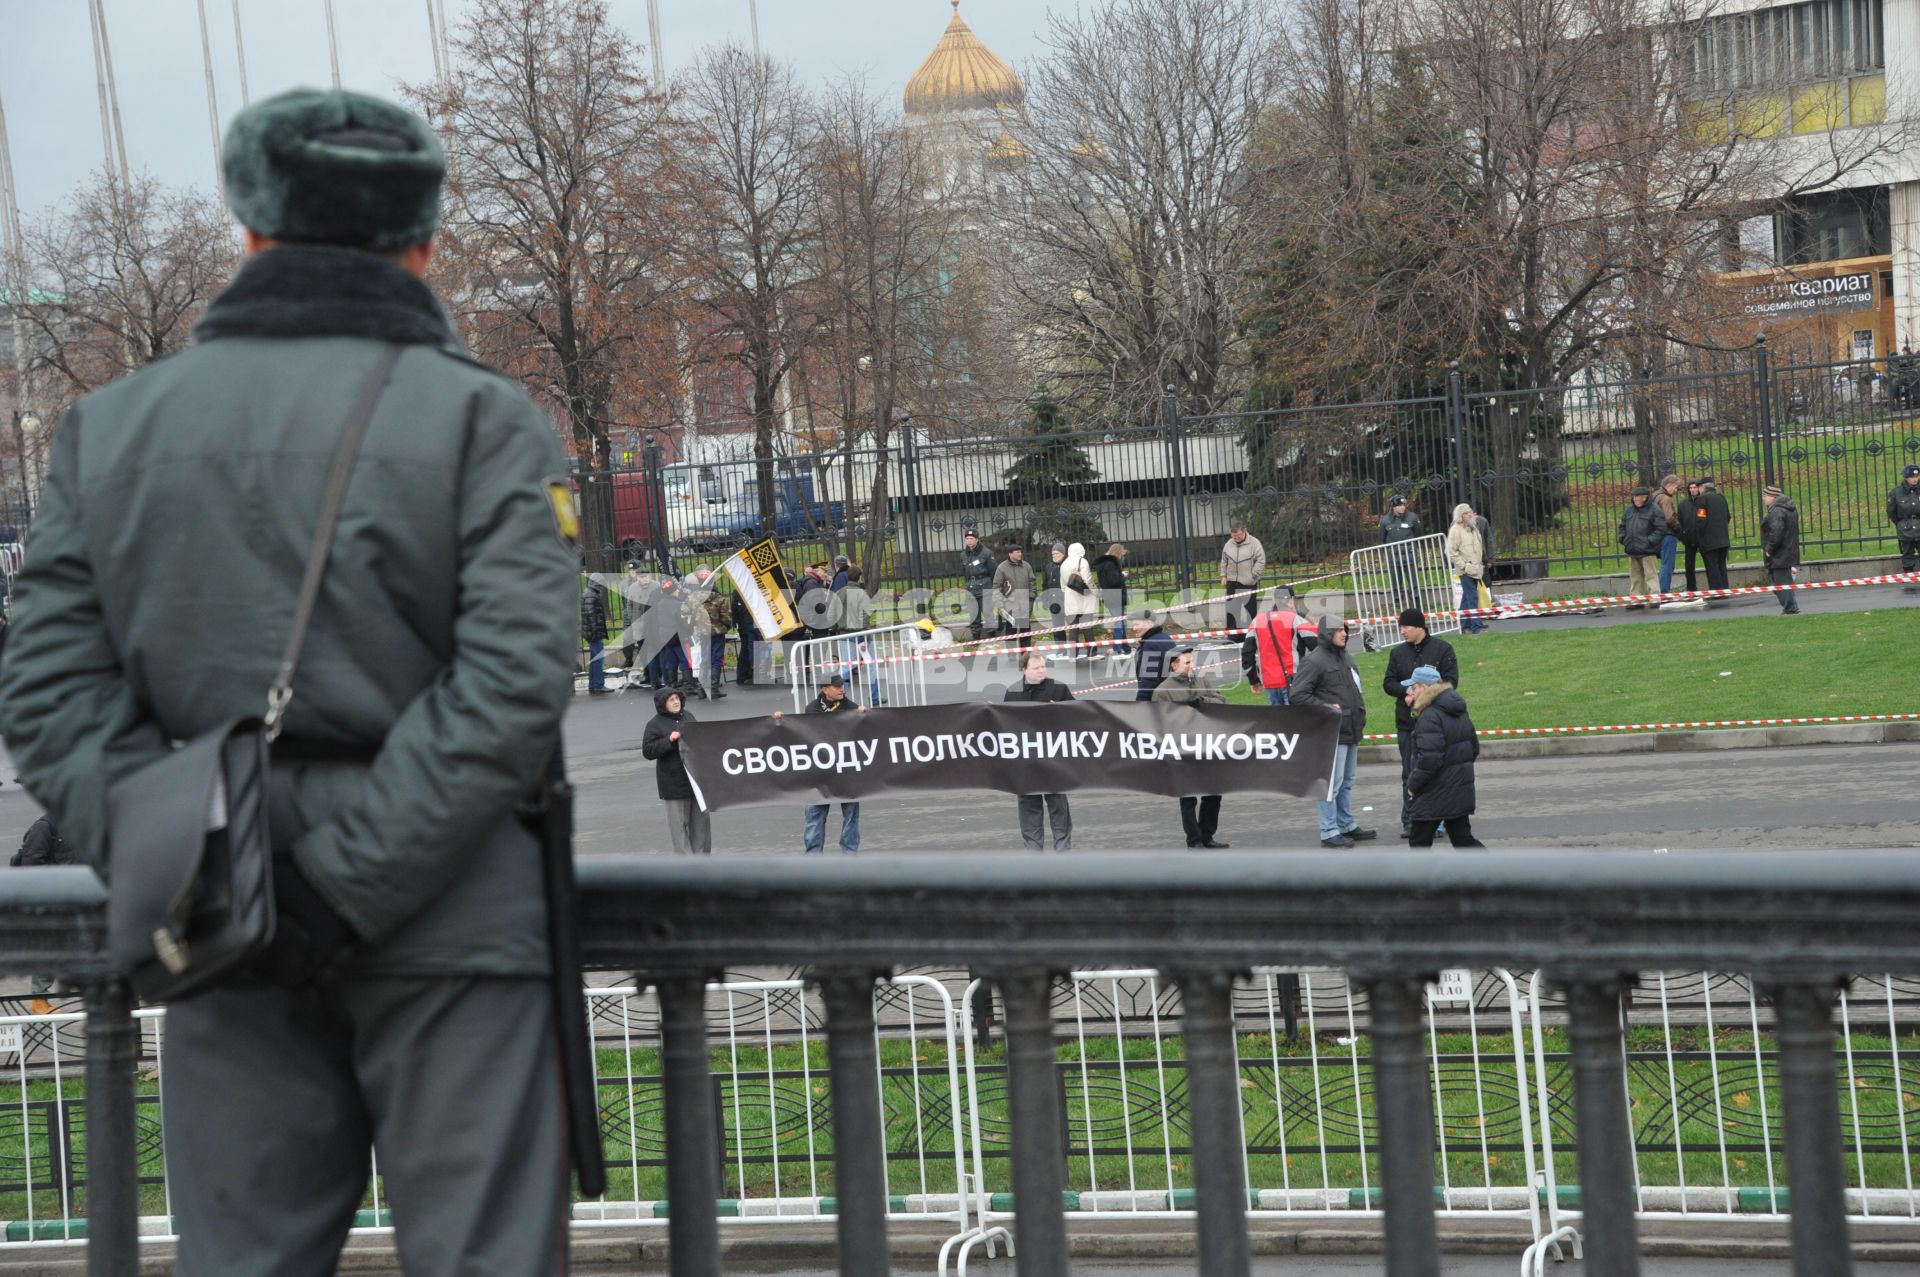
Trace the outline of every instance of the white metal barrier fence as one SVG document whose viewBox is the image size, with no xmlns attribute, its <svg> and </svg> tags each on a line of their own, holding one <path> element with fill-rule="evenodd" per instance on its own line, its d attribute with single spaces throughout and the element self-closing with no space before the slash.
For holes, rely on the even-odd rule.
<svg viewBox="0 0 1920 1277">
<path fill-rule="evenodd" d="M 1647 1218 L 1776 1221 L 1786 1218 L 1780 1087 L 1769 1002 L 1743 976 L 1648 972 L 1622 1015 L 1640 1210 Z M 1548 1256 L 1578 1251 L 1580 1222 L 1572 1080 L 1561 1002 L 1540 975 L 1450 972 L 1428 994 L 1427 1019 L 1441 1210 L 1452 1214 L 1528 1221 L 1522 1274 L 1541 1274 Z M 1378 1215 L 1378 1163 L 1367 1001 L 1337 970 L 1258 970 L 1234 997 L 1249 1208 L 1258 1217 Z M 939 1259 L 941 1273 L 1012 1241 L 1006 1076 L 997 1045 L 984 1048 L 967 1029 L 993 995 L 958 972 L 905 973 L 875 987 L 875 1009 L 892 1215 L 948 1222 L 954 1230 Z M 1149 970 L 1077 972 L 1057 986 L 1055 1004 L 1071 1208 L 1086 1215 L 1178 1218 L 1193 1210 L 1185 1121 L 1186 1078 L 1177 986 Z M 709 1021 L 725 1178 L 719 1210 L 733 1222 L 762 1223 L 832 1215 L 831 1117 L 820 1010 L 798 977 L 710 984 Z M 83 1015 L 0 1015 L 0 1249 L 80 1241 L 86 1188 Z M 1920 978 L 1859 977 L 1837 995 L 1842 1128 L 1849 1155 L 1848 1212 L 1856 1222 L 1920 1224 L 1915 1178 L 1920 1116 Z M 603 1198 L 575 1203 L 575 1222 L 585 1228 L 658 1225 L 666 1219 L 657 1004 L 636 987 L 588 988 L 611 1189 Z M 164 1010 L 140 1011 L 142 1073 L 137 1104 L 144 1240 L 165 1241 L 173 1234 L 160 1114 Z M 391 1224 L 376 1164 L 356 1232 L 385 1232 Z"/>
<path fill-rule="evenodd" d="M 848 693 L 862 706 L 922 706 L 927 703 L 926 660 L 910 659 L 933 651 L 933 633 L 923 624 L 911 623 L 787 642 L 786 659 L 795 712 L 801 712 L 829 676 L 843 676 Z"/>
<path fill-rule="evenodd" d="M 1362 548 L 1350 553 L 1350 571 L 1354 588 L 1356 617 L 1393 617 L 1410 607 L 1421 609 L 1428 617 L 1429 633 L 1454 633 L 1462 627 L 1458 617 L 1436 615 L 1455 611 L 1458 604 L 1458 584 L 1447 555 L 1444 535 L 1432 534 L 1404 541 Z M 1388 647 L 1401 641 L 1397 625 L 1390 620 L 1374 622 L 1361 628 L 1367 650 Z"/>
<path fill-rule="evenodd" d="M 723 1172 L 721 1214 L 746 1224 L 833 1215 L 831 1104 L 820 1013 L 801 979 L 716 982 L 708 986 L 710 1040 L 725 1059 L 713 1076 Z M 84 1015 L 0 1016 L 0 1247 L 73 1243 L 85 1238 Z M 958 1024 L 953 998 L 940 979 L 904 974 L 876 986 L 880 1093 L 890 1181 L 889 1213 L 967 1228 Z M 596 1079 L 609 1188 L 603 1197 L 574 1203 L 573 1222 L 586 1228 L 666 1225 L 664 1083 L 660 1065 L 657 1004 L 649 991 L 627 986 L 586 988 L 595 1046 Z M 143 1242 L 174 1241 L 171 1196 L 163 1154 L 163 1007 L 138 1011 L 143 1075 L 136 1100 Z M 354 1234 L 390 1233 L 392 1224 L 375 1158 Z"/>
<path fill-rule="evenodd" d="M 1236 989 L 1234 1000 L 1242 1105 L 1243 1151 L 1251 1214 L 1271 1218 L 1338 1211 L 1361 1217 L 1380 1215 L 1371 1067 L 1365 1044 L 1364 999 L 1338 971 L 1265 969 Z M 1056 995 L 1055 1018 L 1068 1031 L 1060 1071 L 1072 1211 L 1132 1218 L 1183 1216 L 1194 1210 L 1186 1157 L 1184 1052 L 1176 1051 L 1177 991 L 1153 970 L 1113 970 L 1071 974 Z M 1522 998 L 1510 974 L 1461 972 L 1428 991 L 1428 1016 L 1443 1213 L 1525 1218 L 1538 1238 L 1543 1222 L 1535 1181 Z M 1005 1069 L 983 1061 L 971 1037 L 967 1044 L 968 1135 L 975 1223 L 950 1239 L 939 1257 L 939 1271 L 964 1273 L 975 1249 L 1013 1248 L 1010 1184 L 1004 1160 L 1008 1152 Z M 1482 1019 L 1506 1026 L 1506 1042 L 1483 1052 Z M 976 980 L 962 1001 L 969 1017 L 990 992 Z"/>
</svg>

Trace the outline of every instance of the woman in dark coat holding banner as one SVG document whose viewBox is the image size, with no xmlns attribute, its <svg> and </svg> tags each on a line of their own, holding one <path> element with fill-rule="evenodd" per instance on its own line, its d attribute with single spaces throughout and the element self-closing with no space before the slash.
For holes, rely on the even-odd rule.
<svg viewBox="0 0 1920 1277">
<path fill-rule="evenodd" d="M 1017 798 L 1020 829 L 1025 849 L 1043 851 L 1046 825 L 1051 824 L 1054 851 L 1072 850 L 1072 823 L 1070 806 L 1066 794 L 1022 794 Z M 1022 679 L 1007 689 L 1004 699 L 1006 703 L 1072 703 L 1073 697 L 1070 688 L 1047 676 L 1048 661 L 1043 653 L 1030 651 L 1022 659 Z"/>
</svg>

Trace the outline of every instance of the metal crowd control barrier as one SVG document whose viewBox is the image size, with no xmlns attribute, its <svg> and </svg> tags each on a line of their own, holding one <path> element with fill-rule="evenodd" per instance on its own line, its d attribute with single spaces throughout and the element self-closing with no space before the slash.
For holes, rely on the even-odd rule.
<svg viewBox="0 0 1920 1277">
<path fill-rule="evenodd" d="M 826 1215 L 822 1119 L 790 1120 L 824 1091 L 830 1106 L 833 1210 L 843 1273 L 886 1271 L 888 1219 L 912 1213 L 952 1223 L 947 1260 L 1017 1237 L 1023 1274 L 1067 1270 L 1066 1210 L 1192 1218 L 1202 1272 L 1245 1277 L 1250 1216 L 1337 1209 L 1380 1215 L 1389 1277 L 1437 1273 L 1437 1212 L 1525 1216 L 1537 1240 L 1522 1262 L 1532 1272 L 1555 1246 L 1578 1244 L 1597 1277 L 1637 1275 L 1640 1219 L 1786 1219 L 1799 1272 L 1850 1272 L 1849 1221 L 1918 1221 L 1902 1009 L 1920 1002 L 1920 982 L 1847 972 L 1920 971 L 1920 855 L 1911 852 L 1674 856 L 1622 852 L 1599 858 L 1543 853 L 1028 857 L 977 854 L 874 864 L 756 856 L 693 865 L 663 858 L 586 861 L 580 867 L 583 962 L 589 970 L 638 970 L 633 986 L 595 990 L 606 1094 L 625 1104 L 629 1149 L 623 1200 L 587 1204 L 590 1227 L 665 1215 L 674 1274 L 718 1275 L 720 1210 L 757 1220 Z M 166 1078 L 134 1070 L 146 1042 L 157 1052 L 164 1016 L 134 1017 L 125 991 L 104 977 L 102 892 L 86 871 L 33 870 L 0 884 L 0 969 L 55 973 L 87 990 L 85 1098 L 69 1089 L 72 1017 L 20 1017 L 14 1095 L 0 1091 L 0 1114 L 17 1113 L 17 1164 L 24 1245 L 71 1241 L 83 1198 L 90 1273 L 135 1274 L 143 1191 L 159 1238 L 171 1213 L 150 1113 Z M 928 974 L 887 975 L 900 967 L 981 973 L 1006 1006 L 1004 1069 L 971 1053 L 962 1108 L 952 995 Z M 793 978 L 714 986 L 704 972 L 806 968 L 808 995 Z M 657 991 L 659 1052 L 609 1026 L 653 1018 L 637 989 Z M 638 1118 L 652 1106 L 663 1130 L 643 1157 Z M 1522 1026 L 1512 966 L 1532 970 Z M 1546 915 L 1534 906 L 1550 891 L 1577 906 Z M 1281 1049 L 1281 1028 L 1306 1028 L 1306 1041 Z M 367 1226 L 388 1223 L 377 1195 Z M 717 1033 L 726 1067 L 713 1079 Z"/>
<path fill-rule="evenodd" d="M 1380 1217 L 1377 1128 L 1367 1000 L 1338 970 L 1258 969 L 1231 991 L 1235 1070 L 1241 1102 L 1236 1129 L 1251 1218 Z M 1140 1218 L 1186 1218 L 1197 1209 L 1192 1178 L 1185 1170 L 1196 1137 L 1186 1106 L 1188 1058 L 1174 1027 L 1185 1013 L 1177 986 L 1152 969 L 1072 972 L 1055 990 L 1055 1031 L 1066 1030 L 1066 1060 L 1057 1067 L 1065 1124 L 1070 1209 L 1084 1214 Z M 1510 973 L 1456 971 L 1427 990 L 1425 1013 L 1440 1180 L 1438 1208 L 1443 1214 L 1526 1219 L 1537 1241 L 1544 1217 L 1537 1193 L 1523 999 Z M 993 1257 L 1001 1243 L 1013 1253 L 1015 1219 L 1004 1181 L 1009 1139 L 1005 1066 L 984 1065 L 970 1037 L 965 1058 L 974 1223 L 948 1240 L 938 1259 L 938 1272 L 964 1274 L 976 1248 Z M 1482 1053 L 1482 1018 L 1506 1025 L 1508 1045 Z M 992 993 L 975 980 L 963 998 L 963 1021 Z M 1339 1050 L 1322 1050 L 1330 1035 Z"/>
<path fill-rule="evenodd" d="M 801 712 L 827 678 L 839 673 L 845 679 L 848 692 L 863 706 L 924 706 L 927 702 L 926 661 L 898 659 L 932 652 L 928 629 L 919 623 L 910 623 L 787 642 L 786 649 L 794 712 Z"/>
<path fill-rule="evenodd" d="M 1447 556 L 1443 534 L 1431 534 L 1405 541 L 1362 548 L 1350 553 L 1350 571 L 1354 586 L 1356 617 L 1393 617 L 1409 607 L 1417 607 L 1429 616 L 1430 633 L 1452 633 L 1462 628 L 1459 617 L 1437 615 L 1456 611 L 1458 604 L 1458 583 Z M 1384 619 L 1361 627 L 1367 650 L 1388 647 L 1401 641 L 1397 624 Z"/>
<path fill-rule="evenodd" d="M 1635 1210 L 1640 1219 L 1690 1218 L 1779 1222 L 1789 1219 L 1784 1160 L 1784 1067 L 1781 1019 L 1771 996 L 1745 977 L 1719 972 L 1653 972 L 1641 973 L 1622 1018 L 1624 1074 L 1632 1123 Z M 1844 1218 L 1858 1224 L 1920 1224 L 1912 1154 L 1920 1141 L 1920 1066 L 1901 1047 L 1902 1015 L 1909 1035 L 1920 1018 L 1920 980 L 1884 976 L 1852 978 L 1832 989 L 1839 1034 L 1839 1129 L 1845 1153 Z M 1561 1177 L 1572 1169 L 1567 1150 L 1577 1144 L 1576 1118 L 1563 1099 L 1569 1075 L 1565 1004 L 1538 972 L 1528 980 L 1527 1003 L 1539 1118 L 1538 1140 L 1548 1224 L 1522 1258 L 1522 1277 L 1538 1277 L 1550 1256 L 1582 1253 L 1580 1188 Z"/>
<path fill-rule="evenodd" d="M 746 1224 L 834 1215 L 831 1175 L 832 1107 L 815 1091 L 825 1063 L 816 1057 L 822 1041 L 804 980 L 714 982 L 707 986 L 708 1020 L 729 1061 L 712 1083 L 719 1119 L 712 1132 L 728 1171 L 719 1211 Z M 0 1065 L 10 1054 L 12 1068 L 0 1074 L 0 1249 L 81 1242 L 89 1233 L 79 1206 L 90 1188 L 84 1013 L 46 1015 L 0 1015 Z M 879 1074 L 890 1168 L 902 1191 L 889 1193 L 889 1212 L 967 1227 L 958 1032 L 953 999 L 940 980 L 904 974 L 881 983 L 873 996 L 884 1017 Z M 607 1195 L 573 1205 L 573 1223 L 584 1228 L 665 1226 L 664 1078 L 658 1067 L 659 1021 L 650 991 L 636 986 L 587 987 L 598 1069 L 611 1054 L 626 1063 L 617 1073 L 597 1073 L 602 1132 L 611 1182 Z M 138 1236 L 142 1244 L 175 1242 L 160 1112 L 165 1009 L 151 1006 L 135 1013 L 143 1080 L 136 1092 L 136 1181 L 143 1193 Z M 353 1235 L 384 1235 L 393 1231 L 376 1159 Z"/>
</svg>

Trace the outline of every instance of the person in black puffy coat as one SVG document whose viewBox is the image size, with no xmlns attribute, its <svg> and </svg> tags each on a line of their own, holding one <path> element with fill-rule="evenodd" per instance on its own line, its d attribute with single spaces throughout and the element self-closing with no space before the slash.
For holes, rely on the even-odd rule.
<svg viewBox="0 0 1920 1277">
<path fill-rule="evenodd" d="M 662 806 L 666 809 L 674 853 L 711 855 L 710 814 L 699 805 L 686 771 L 680 745 L 683 727 L 695 718 L 685 707 L 685 697 L 679 689 L 663 688 L 655 691 L 656 714 L 643 731 L 642 756 L 656 762 L 656 784 Z"/>
<path fill-rule="evenodd" d="M 1472 834 L 1470 819 L 1476 808 L 1474 764 L 1479 752 L 1477 736 L 1463 699 L 1433 666 L 1419 666 L 1406 681 L 1408 702 L 1415 715 L 1412 756 L 1407 778 L 1408 811 L 1412 829 L 1410 847 L 1432 847 L 1437 829 L 1444 823 L 1454 849 L 1485 847 Z"/>
</svg>

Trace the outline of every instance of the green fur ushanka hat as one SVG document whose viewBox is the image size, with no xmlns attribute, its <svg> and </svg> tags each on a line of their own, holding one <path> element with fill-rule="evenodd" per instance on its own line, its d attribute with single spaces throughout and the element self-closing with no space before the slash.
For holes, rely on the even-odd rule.
<svg viewBox="0 0 1920 1277">
<path fill-rule="evenodd" d="M 385 252 L 425 243 L 436 229 L 446 161 L 439 139 L 420 117 L 385 100 L 344 90 L 294 89 L 252 105 L 234 118 L 224 138 L 222 160 L 228 205 L 238 220 L 255 233 L 281 242 L 343 246 Z"/>
</svg>

